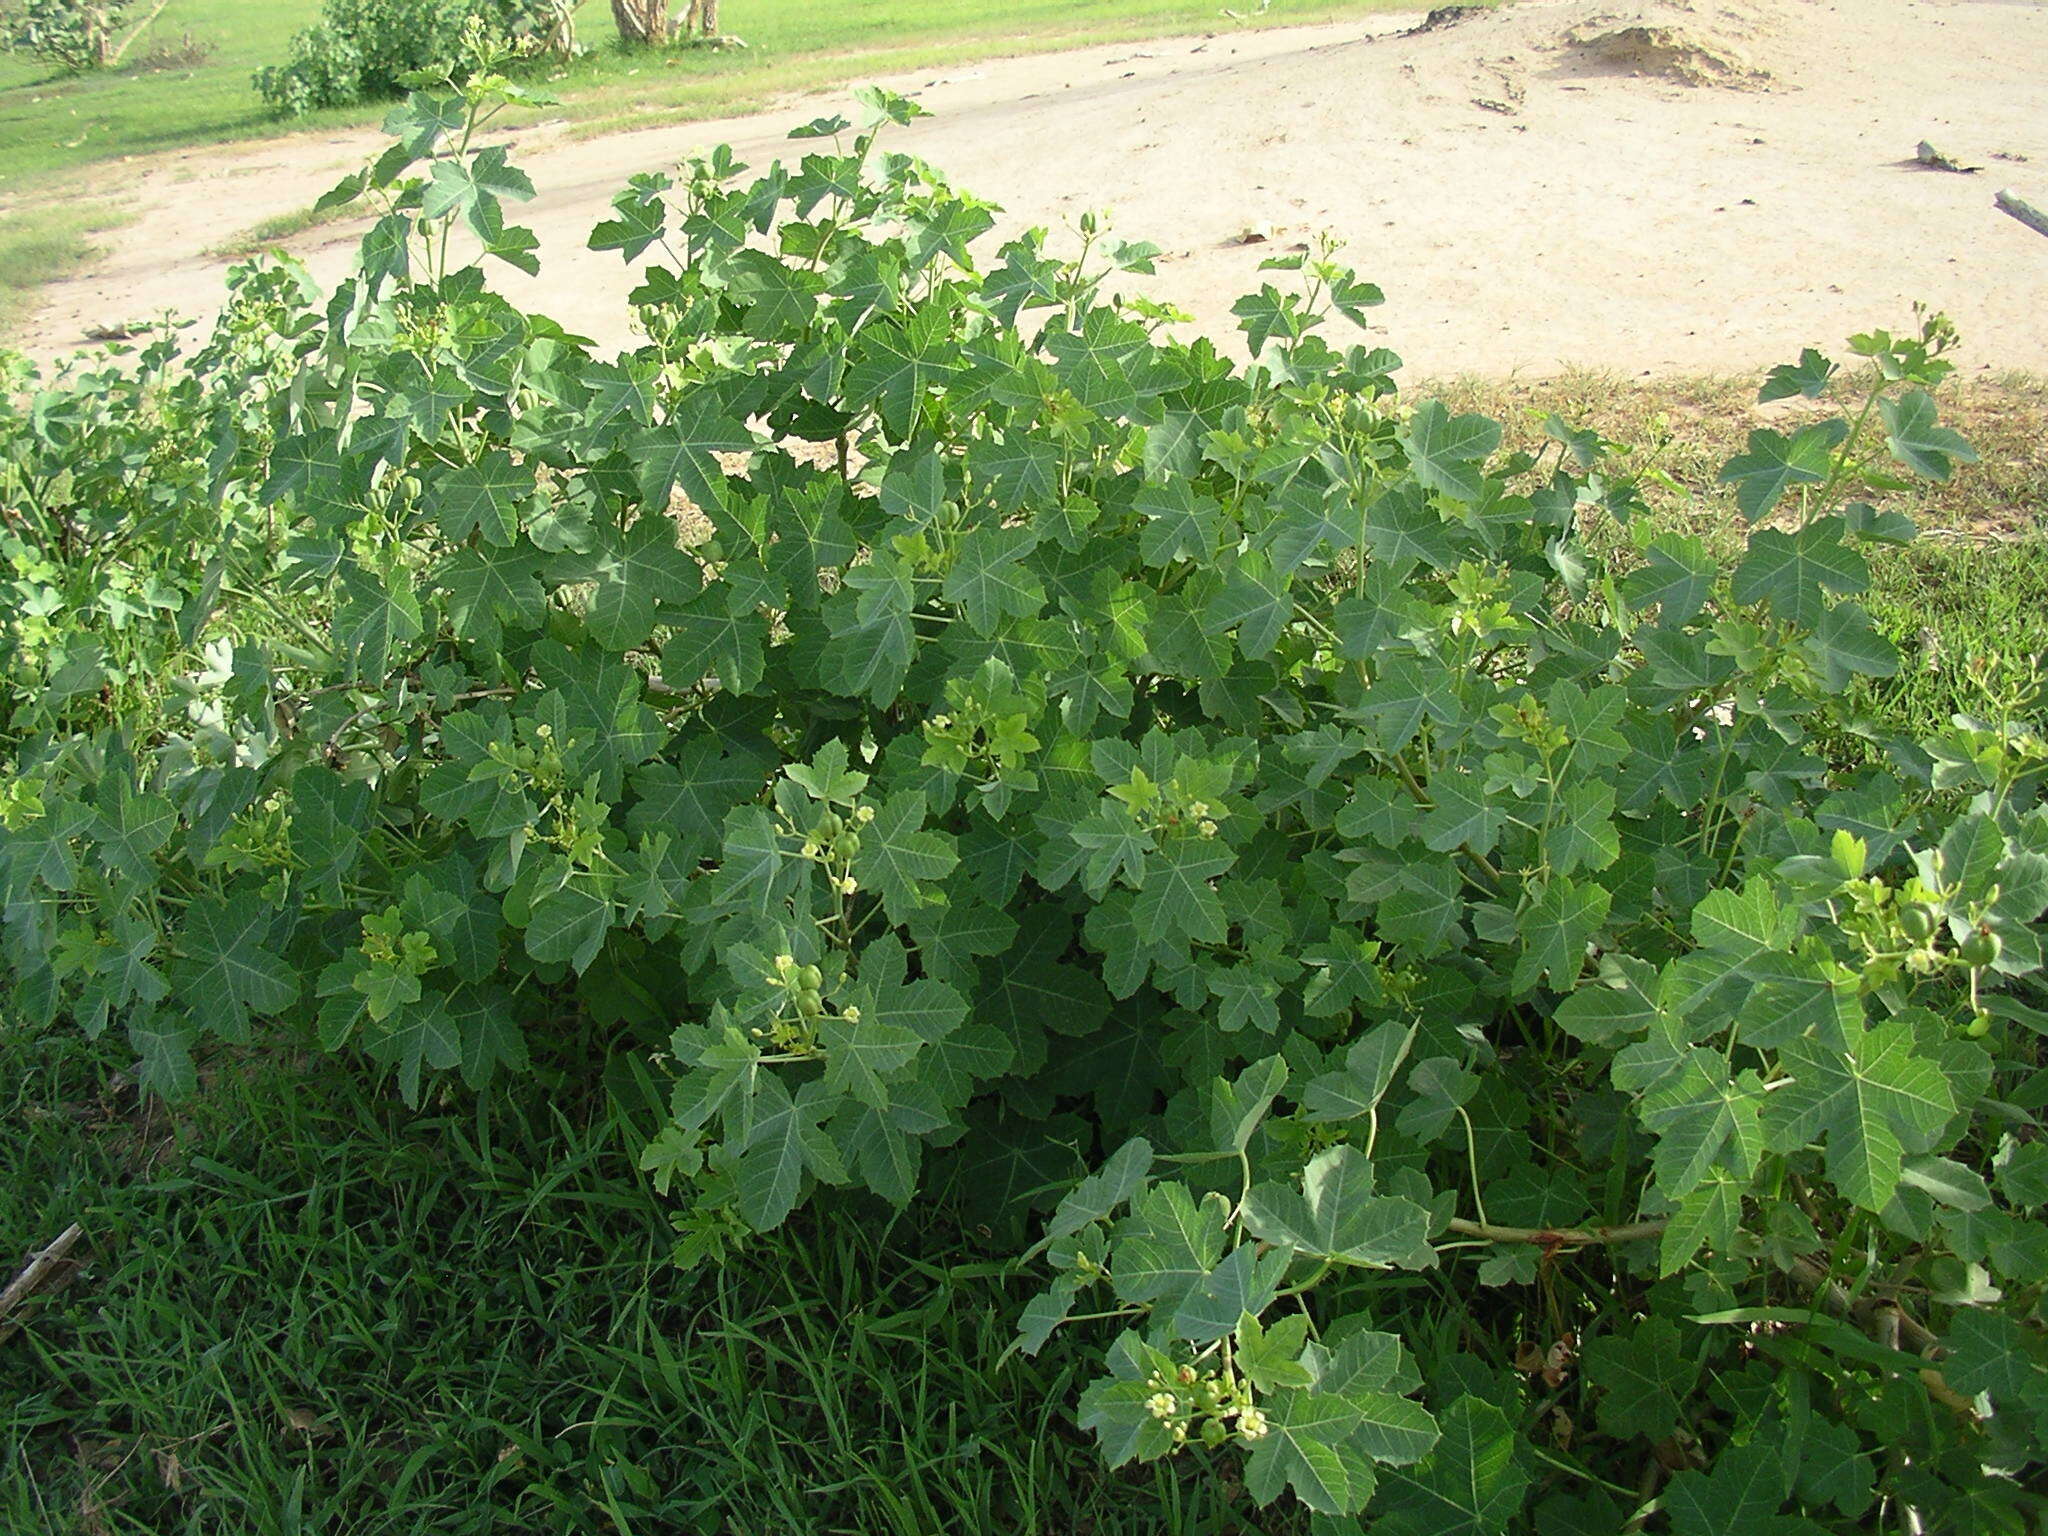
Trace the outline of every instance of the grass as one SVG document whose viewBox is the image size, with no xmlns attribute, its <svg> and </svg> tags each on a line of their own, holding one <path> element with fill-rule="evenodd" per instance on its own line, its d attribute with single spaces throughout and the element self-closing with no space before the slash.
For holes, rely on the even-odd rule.
<svg viewBox="0 0 2048 1536">
<path fill-rule="evenodd" d="M 186 33 L 215 46 L 204 60 L 169 69 L 127 69 L 77 76 L 54 75 L 36 60 L 0 57 L 0 195 L 13 199 L 25 188 L 48 185 L 53 173 L 67 173 L 97 162 L 248 135 L 268 128 L 249 78 L 261 65 L 282 61 L 291 35 L 318 15 L 318 0 L 171 0 L 150 33 L 133 51 L 142 53 L 152 39 L 172 40 Z"/>
<path fill-rule="evenodd" d="M 1872 716 L 1896 720 L 1908 734 L 1924 734 L 1945 726 L 1957 712 L 1983 717 L 1989 713 L 1982 690 L 1972 682 L 1965 667 L 1971 656 L 1992 653 L 2013 661 L 2030 657 L 2048 659 L 2048 537 L 2037 535 L 2009 542 L 1928 540 L 1895 554 L 1877 568 L 1872 595 L 1865 601 L 1876 623 L 1900 648 L 1905 659 L 1898 678 L 1861 685 L 1858 702 Z"/>
<path fill-rule="evenodd" d="M 759 108 L 779 96 L 890 72 L 1109 41 L 1242 27 L 1305 23 L 1418 6 L 1419 0 L 1273 0 L 1254 22 L 1224 18 L 1220 0 L 732 0 L 724 9 L 724 25 L 749 45 L 743 49 L 678 48 L 664 52 L 620 47 L 604 0 L 583 0 L 577 24 L 590 53 L 548 76 L 563 104 L 549 111 L 594 134 L 663 119 L 711 117 Z M 189 37 L 212 51 L 171 68 L 119 70 L 93 76 L 54 76 L 32 61 L 0 56 L 0 215 L 54 253 L 46 276 L 88 260 L 94 247 L 65 211 L 73 180 L 86 167 L 195 146 L 372 123 L 385 111 L 382 102 L 283 122 L 270 114 L 250 85 L 255 69 L 285 60 L 290 37 L 319 15 L 319 0 L 171 0 L 136 52 Z M 42 279 L 13 281 L 8 286 L 26 295 Z"/>
<path fill-rule="evenodd" d="M 125 1052 L 56 1031 L 0 1026 L 6 1180 L 0 1184 L 0 1269 L 78 1220 L 91 1255 L 69 1284 L 32 1305 L 26 1330 L 0 1346 L 0 1530 L 30 1536 L 232 1531 L 238 1536 L 527 1533 L 930 1536 L 943 1531 L 1151 1536 L 1293 1530 L 1291 1521 L 1251 1515 L 1235 1483 L 1191 1464 L 1111 1475 L 1070 1423 L 1083 1360 L 1056 1345 L 1037 1361 L 999 1360 L 1026 1292 L 995 1277 L 939 1212 L 823 1211 L 712 1271 L 677 1272 L 667 1209 L 632 1168 L 635 1134 L 594 1073 L 547 1072 L 489 1108 L 464 1100 L 410 1115 L 343 1064 L 299 1064 L 283 1052 L 228 1065 L 177 1115 L 139 1106 L 114 1073 Z"/>
<path fill-rule="evenodd" d="M 260 220 L 214 247 L 210 254 L 223 258 L 239 259 L 266 250 L 303 232 L 349 218 L 351 210 L 345 207 L 321 209 L 311 203 L 300 208 Z"/>
<path fill-rule="evenodd" d="M 1725 458 L 1742 450 L 1751 429 L 1783 425 L 1787 415 L 1803 409 L 1839 409 L 1840 399 L 1816 407 L 1797 401 L 1757 406 L 1759 376 L 1629 378 L 1583 370 L 1540 382 L 1462 378 L 1409 385 L 1417 396 L 1435 394 L 1459 410 L 1483 410 L 1506 423 L 1508 445 L 1533 449 L 1543 442 L 1542 424 L 1551 413 L 1633 447 L 1630 463 L 1660 470 L 1683 486 L 1712 488 Z M 1946 484 L 1918 481 L 1888 503 L 1911 515 L 1926 529 L 1987 539 L 2010 539 L 2048 533 L 2048 378 L 2021 373 L 1956 374 L 1937 391 L 1944 423 L 1963 433 L 1983 461 L 1958 473 Z M 1731 534 L 1740 526 L 1732 496 L 1709 490 L 1702 495 L 1675 494 L 1652 483 L 1645 488 L 1659 525 Z M 1850 378 L 1839 387 L 1854 392 L 1859 381 Z"/>
<path fill-rule="evenodd" d="M 34 213 L 0 214 L 0 335 L 4 335 L 35 303 L 41 285 L 77 270 L 91 255 L 93 236 L 124 222 L 119 209 L 105 202 L 72 200 Z"/>
</svg>

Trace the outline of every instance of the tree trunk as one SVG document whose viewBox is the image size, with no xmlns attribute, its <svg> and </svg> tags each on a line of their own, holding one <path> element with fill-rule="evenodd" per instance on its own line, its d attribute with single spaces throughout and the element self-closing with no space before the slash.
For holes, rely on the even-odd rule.
<svg viewBox="0 0 2048 1536">
<path fill-rule="evenodd" d="M 543 46 L 546 51 L 564 59 L 574 58 L 576 50 L 575 23 L 574 18 L 575 0 L 554 0 L 549 9 L 547 31 L 543 39 Z"/>
<path fill-rule="evenodd" d="M 706 37 L 716 37 L 719 33 L 719 23 L 718 14 L 719 0 L 701 0 L 701 34 Z"/>
<path fill-rule="evenodd" d="M 612 11 L 621 39 L 626 42 L 656 46 L 665 45 L 671 38 L 670 0 L 612 0 Z"/>
</svg>

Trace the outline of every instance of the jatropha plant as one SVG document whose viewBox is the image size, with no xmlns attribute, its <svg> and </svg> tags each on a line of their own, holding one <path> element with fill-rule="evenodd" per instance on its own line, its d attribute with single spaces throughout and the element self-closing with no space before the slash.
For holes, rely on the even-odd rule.
<svg viewBox="0 0 2048 1536">
<path fill-rule="evenodd" d="M 1733 555 L 1647 520 L 1625 450 L 1556 419 L 1541 452 L 1504 452 L 1497 422 L 1398 394 L 1393 353 L 1339 336 L 1381 299 L 1326 247 L 1264 263 L 1274 279 L 1235 305 L 1248 361 L 1173 333 L 1174 310 L 1108 291 L 1155 254 L 1087 220 L 1064 247 L 1034 229 L 979 258 L 995 212 L 879 138 L 919 109 L 883 91 L 798 131 L 802 156 L 748 180 L 728 149 L 630 182 L 591 242 L 645 268 L 632 298 L 646 343 L 611 357 L 492 292 L 477 261 L 537 262 L 506 209 L 534 188 L 475 127 L 524 89 L 491 72 L 417 86 L 387 122 L 394 146 L 334 195 L 374 209 L 357 272 L 324 298 L 290 267 L 244 268 L 212 339 L 40 378 L 18 364 L 0 430 L 8 578 L 0 866 L 12 1008 L 129 1036 L 150 1090 L 189 1093 L 209 1052 L 277 1039 L 366 1056 L 408 1100 L 503 1084 L 541 1033 L 598 1027 L 639 1043 L 671 1096 L 642 1166 L 679 1203 L 680 1258 L 708 1264 L 831 1185 L 970 1226 L 1037 1277 L 1018 1347 L 1066 1332 L 1101 1353 L 1073 1412 L 1110 1461 L 1224 1457 L 1258 1503 L 1294 1497 L 1326 1532 L 2021 1532 L 2035 1527 L 2048 1426 L 2042 948 L 2048 869 L 2040 676 L 2022 657 L 1972 658 L 1983 706 L 1930 741 L 1893 740 L 1850 717 L 1844 691 L 1899 664 L 1855 597 L 1912 527 L 1884 498 L 1973 458 L 1936 416 L 1947 328 L 1855 337 L 1849 370 L 1813 351 L 1769 374 L 1761 398 L 1791 403 L 1722 473 L 1750 530 Z"/>
</svg>

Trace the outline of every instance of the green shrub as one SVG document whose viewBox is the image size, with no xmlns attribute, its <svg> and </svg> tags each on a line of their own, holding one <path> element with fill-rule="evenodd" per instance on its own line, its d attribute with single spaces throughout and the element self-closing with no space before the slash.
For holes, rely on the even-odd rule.
<svg viewBox="0 0 2048 1536">
<path fill-rule="evenodd" d="M 546 23 L 547 0 L 326 0 L 320 21 L 293 37 L 287 63 L 262 69 L 253 78 L 258 93 L 278 112 L 296 116 L 320 108 L 351 105 L 366 99 L 397 95 L 409 75 L 466 57 L 480 39 L 495 45 L 525 37 Z"/>
<path fill-rule="evenodd" d="M 1495 422 L 1398 397 L 1392 353 L 1322 339 L 1380 299 L 1325 251 L 1264 263 L 1285 276 L 1235 306 L 1254 364 L 1165 336 L 1163 307 L 1104 295 L 1152 255 L 1085 222 L 1069 259 L 1033 230 L 975 263 L 994 211 L 874 139 L 910 102 L 863 92 L 868 121 L 811 124 L 811 153 L 748 184 L 728 151 L 628 185 L 592 244 L 651 264 L 634 296 L 649 341 L 613 360 L 489 291 L 465 244 L 532 271 L 532 238 L 502 212 L 533 189 L 499 149 L 451 151 L 507 87 L 495 80 L 395 111 L 396 148 L 332 195 L 381 205 L 354 277 L 320 307 L 288 269 L 250 269 L 210 344 L 47 384 L 0 424 L 14 581 L 0 853 L 15 1006 L 129 1034 L 148 1087 L 189 1093 L 206 1050 L 263 1038 L 367 1055 L 412 1104 L 522 1070 L 534 1035 L 601 1027 L 647 1043 L 673 1094 L 643 1167 L 679 1200 L 682 1261 L 713 1262 L 830 1183 L 968 1224 L 1050 1280 L 1022 1317 L 1022 1348 L 1083 1328 L 1108 1351 L 1077 1412 L 1112 1461 L 1222 1457 L 1261 1504 L 1291 1491 L 1339 1531 L 1613 1531 L 1661 1512 L 1670 1531 L 2020 1530 L 2037 1517 L 2048 1422 L 2041 950 L 2048 863 L 2039 677 L 1981 656 L 1978 715 L 1851 772 L 1820 753 L 1852 682 L 1898 665 L 1854 597 L 1911 523 L 1858 498 L 1971 460 L 1934 408 L 1947 330 L 1855 338 L 1878 383 L 1850 409 L 1756 432 L 1722 474 L 1755 527 L 1733 565 L 1669 532 L 1610 565 L 1580 535 L 1638 504 L 1607 443 L 1558 423 L 1542 453 L 1501 455 Z M 1769 375 L 1763 397 L 1829 399 L 1835 365 L 1813 351 Z"/>
<path fill-rule="evenodd" d="M 8 0 L 0 5 L 0 51 L 20 53 L 71 72 L 82 72 L 104 68 L 116 60 L 126 44 L 117 37 L 130 0 Z"/>
</svg>

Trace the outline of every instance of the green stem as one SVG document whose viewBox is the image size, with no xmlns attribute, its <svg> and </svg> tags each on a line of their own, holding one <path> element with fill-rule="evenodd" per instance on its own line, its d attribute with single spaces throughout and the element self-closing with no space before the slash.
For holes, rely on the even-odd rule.
<svg viewBox="0 0 2048 1536">
<path fill-rule="evenodd" d="M 1468 1162 L 1475 1204 L 1481 1225 L 1488 1223 L 1480 1182 L 1474 1126 L 1468 1113 L 1460 1104 L 1456 1109 L 1463 1124 L 1468 1152 Z"/>
<path fill-rule="evenodd" d="M 1807 505 L 1809 516 L 1814 506 L 1824 509 L 1829 504 L 1833 493 L 1848 473 L 1854 451 L 1869 418 L 1888 388 L 1888 382 L 1880 378 L 1878 385 L 1867 398 L 1833 463 L 1829 476 Z"/>
<path fill-rule="evenodd" d="M 1448 1224 L 1449 1231 L 1495 1243 L 1536 1245 L 1550 1248 L 1591 1246 L 1631 1242 L 1661 1235 L 1668 1223 L 1662 1218 L 1621 1225 L 1587 1228 L 1527 1228 L 1496 1225 L 1488 1222 L 1452 1218 Z"/>
</svg>

